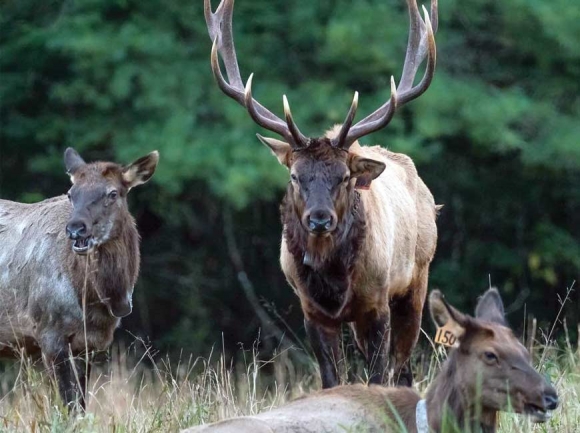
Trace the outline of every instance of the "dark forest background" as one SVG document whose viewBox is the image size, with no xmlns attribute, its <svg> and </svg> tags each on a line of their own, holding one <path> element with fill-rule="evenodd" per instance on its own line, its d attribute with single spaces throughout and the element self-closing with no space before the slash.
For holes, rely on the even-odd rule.
<svg viewBox="0 0 580 433">
<path fill-rule="evenodd" d="M 135 309 L 118 334 L 121 338 L 143 337 L 161 352 L 207 355 L 215 344 L 233 353 L 241 342 L 249 347 L 262 327 L 261 339 L 267 342 L 279 330 L 298 340 L 303 338 L 302 316 L 297 299 L 283 278 L 278 262 L 281 226 L 277 207 L 289 175 L 254 137 L 260 130 L 241 107 L 220 92 L 213 80 L 209 60 L 211 44 L 206 31 L 201 0 L 4 0 L 0 7 L 0 198 L 30 202 L 66 192 L 70 184 L 61 159 L 66 146 L 75 147 L 87 160 L 104 159 L 127 163 L 157 148 L 162 156 L 154 180 L 131 193 L 130 205 L 142 235 L 143 267 L 135 293 Z M 523 329 L 526 315 L 535 315 L 545 327 L 556 319 L 563 298 L 580 273 L 580 3 L 572 0 L 440 0 L 437 72 L 429 92 L 399 111 L 388 128 L 361 141 L 411 155 L 438 203 L 445 205 L 438 221 L 439 241 L 429 286 L 441 288 L 455 305 L 470 310 L 490 280 L 504 295 L 512 324 Z M 304 132 L 315 135 L 343 120 L 355 89 L 360 92 L 359 119 L 388 99 L 390 75 L 400 76 L 407 39 L 407 13 L 403 0 L 297 0 L 293 1 L 237 0 L 234 21 L 237 50 L 243 78 L 254 72 L 254 96 L 281 115 L 283 92 L 289 96 L 295 118 Z M 575 290 L 562 311 L 573 334 L 580 317 L 580 298 Z"/>
</svg>

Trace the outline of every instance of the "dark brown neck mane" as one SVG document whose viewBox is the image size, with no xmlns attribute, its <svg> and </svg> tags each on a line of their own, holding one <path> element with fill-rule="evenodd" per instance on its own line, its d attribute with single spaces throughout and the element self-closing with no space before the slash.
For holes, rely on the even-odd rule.
<svg viewBox="0 0 580 433">
<path fill-rule="evenodd" d="M 458 431 L 469 428 L 471 432 L 496 433 L 496 424 L 497 412 L 492 409 L 482 408 L 478 409 L 468 396 L 468 391 L 463 388 L 457 373 L 459 367 L 456 353 L 457 349 L 453 349 L 440 372 L 429 389 L 426 398 L 429 425 L 432 430 L 436 432 L 442 431 L 447 423 L 447 428 L 454 425 Z M 457 431 L 451 429 L 448 431 Z"/>
<path fill-rule="evenodd" d="M 302 225 L 292 201 L 292 193 L 289 185 L 287 193 L 281 205 L 281 214 L 284 227 L 283 235 L 287 243 L 288 249 L 294 258 L 300 279 L 305 282 L 311 297 L 327 314 L 334 315 L 339 312 L 346 302 L 354 268 L 361 245 L 364 240 L 366 229 L 364 209 L 359 193 L 353 189 L 350 193 L 348 199 L 348 209 L 334 232 L 326 237 L 312 237 Z"/>
<path fill-rule="evenodd" d="M 80 303 L 82 304 L 85 284 L 87 288 L 86 295 L 86 303 L 94 309 L 96 304 L 102 304 L 102 311 L 109 317 L 109 313 L 103 302 L 120 302 L 126 298 L 128 290 L 133 288 L 136 282 L 140 266 L 139 235 L 133 218 L 126 209 L 123 215 L 112 230 L 111 237 L 105 244 L 98 246 L 96 251 L 90 256 L 73 256 L 73 282 Z"/>
</svg>

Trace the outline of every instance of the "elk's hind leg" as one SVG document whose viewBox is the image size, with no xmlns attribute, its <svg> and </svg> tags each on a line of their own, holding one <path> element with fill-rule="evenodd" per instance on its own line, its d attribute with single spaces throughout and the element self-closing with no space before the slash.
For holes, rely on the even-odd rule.
<svg viewBox="0 0 580 433">
<path fill-rule="evenodd" d="M 413 282 L 409 287 L 406 294 L 392 299 L 390 304 L 391 310 L 391 361 L 394 368 L 394 379 L 397 386 L 412 386 L 413 378 L 410 362 L 410 357 L 419 337 L 423 308 L 427 292 L 428 278 L 428 266 L 425 266 L 422 270 L 418 272 Z"/>
</svg>

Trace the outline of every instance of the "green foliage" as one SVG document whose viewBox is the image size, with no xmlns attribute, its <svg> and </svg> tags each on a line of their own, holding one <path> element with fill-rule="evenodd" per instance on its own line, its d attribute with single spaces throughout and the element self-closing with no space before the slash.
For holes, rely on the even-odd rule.
<svg viewBox="0 0 580 433">
<path fill-rule="evenodd" d="M 0 196 L 25 202 L 64 192 L 68 186 L 60 158 L 65 146 L 75 146 L 88 160 L 99 158 L 127 162 L 158 148 L 162 159 L 153 183 L 135 192 L 133 207 L 143 234 L 144 267 L 140 285 L 139 313 L 128 324 L 173 347 L 212 344 L 224 330 L 233 343 L 255 337 L 256 319 L 241 291 L 225 245 L 222 214 L 227 207 L 235 210 L 235 231 L 250 279 L 254 282 L 258 296 L 274 303 L 293 328 L 301 327 L 297 302 L 284 280 L 277 264 L 280 226 L 276 210 L 288 173 L 253 136 L 260 130 L 241 107 L 217 90 L 209 65 L 210 42 L 205 29 L 202 1 L 114 0 L 47 1 L 9 0 L 3 3 L 0 18 L 0 99 L 1 103 Z M 445 204 L 439 221 L 440 243 L 430 282 L 464 304 L 472 304 L 490 276 L 513 302 L 523 292 L 528 311 L 549 319 L 559 307 L 556 296 L 580 274 L 580 143 L 580 50 L 580 4 L 566 0 L 450 1 L 440 1 L 437 77 L 426 94 L 400 111 L 387 129 L 365 139 L 411 155 L 438 202 Z M 243 78 L 255 72 L 254 96 L 279 114 L 282 94 L 287 94 L 302 130 L 315 136 L 344 119 L 354 89 L 360 92 L 359 119 L 388 99 L 390 75 L 399 76 L 403 62 L 408 24 L 403 1 L 383 0 L 272 3 L 266 0 L 238 0 L 234 17 L 236 45 Z M 568 320 L 578 321 L 578 308 L 571 305 Z M 238 323 L 249 323 L 248 330 L 239 329 Z"/>
</svg>

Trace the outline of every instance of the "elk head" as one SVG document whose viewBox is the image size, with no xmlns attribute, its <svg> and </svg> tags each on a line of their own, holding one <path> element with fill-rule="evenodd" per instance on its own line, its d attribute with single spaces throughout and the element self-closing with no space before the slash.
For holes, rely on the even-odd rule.
<svg viewBox="0 0 580 433">
<path fill-rule="evenodd" d="M 391 77 L 391 95 L 388 101 L 371 114 L 353 125 L 358 105 L 358 95 L 356 91 L 345 121 L 334 137 L 309 138 L 302 134 L 293 120 L 287 97 L 283 96 L 285 120 L 279 118 L 252 97 L 252 73 L 244 87 L 240 73 L 233 41 L 232 22 L 234 0 L 222 0 L 215 12 L 211 10 L 210 0 L 204 0 L 204 10 L 209 34 L 213 42 L 211 57 L 212 71 L 221 90 L 244 107 L 257 124 L 280 135 L 283 140 L 257 136 L 289 170 L 291 179 L 290 188 L 295 210 L 304 228 L 313 236 L 326 236 L 334 231 L 340 223 L 347 207 L 353 200 L 348 200 L 354 188 L 369 189 L 371 182 L 385 170 L 385 163 L 358 156 L 348 149 L 361 137 L 385 127 L 391 120 L 396 108 L 420 96 L 430 86 L 435 67 L 436 50 L 434 37 L 437 27 L 437 0 L 431 1 L 431 17 L 424 8 L 425 19 L 421 18 L 415 0 L 407 0 L 410 19 L 409 39 L 403 71 L 398 89 Z M 413 86 L 415 76 L 420 65 L 427 58 L 425 75 L 417 85 Z M 220 70 L 219 55 L 226 66 L 227 81 Z"/>
<path fill-rule="evenodd" d="M 66 230 L 68 237 L 73 241 L 72 248 L 75 253 L 83 255 L 90 253 L 97 247 L 116 237 L 121 229 L 120 225 L 123 218 L 128 212 L 127 205 L 127 193 L 134 187 L 148 181 L 154 173 L 159 159 L 159 153 L 155 151 L 126 166 L 108 162 L 102 162 L 86 163 L 74 149 L 67 148 L 64 155 L 64 164 L 73 184 L 67 195 L 73 208 Z"/>
<path fill-rule="evenodd" d="M 433 320 L 440 327 L 446 326 L 458 337 L 459 347 L 450 354 L 450 361 L 456 364 L 454 386 L 460 386 L 465 401 L 474 402 L 480 401 L 482 411 L 499 411 L 511 409 L 518 413 L 528 414 L 537 422 L 544 422 L 548 417 L 548 412 L 558 406 L 558 395 L 553 386 L 532 367 L 529 352 L 517 339 L 505 321 L 503 304 L 497 289 L 490 289 L 480 299 L 477 305 L 475 318 L 461 313 L 447 303 L 438 289 L 430 294 L 430 309 Z"/>
</svg>

